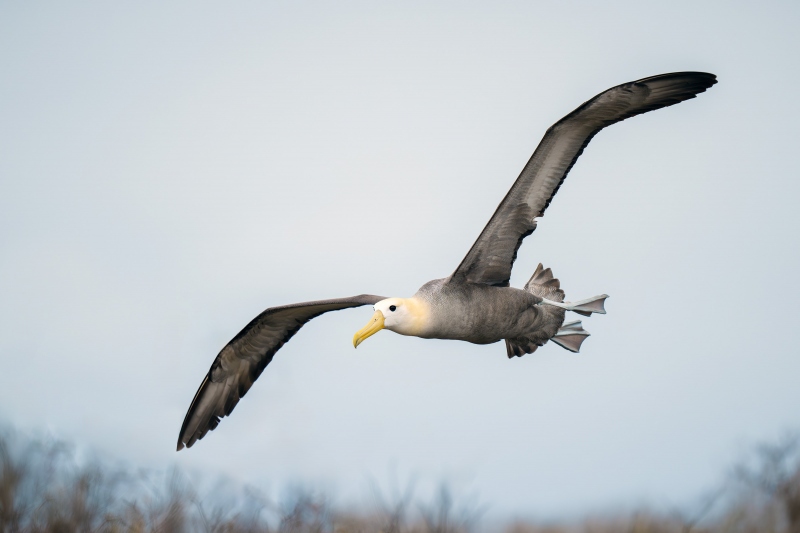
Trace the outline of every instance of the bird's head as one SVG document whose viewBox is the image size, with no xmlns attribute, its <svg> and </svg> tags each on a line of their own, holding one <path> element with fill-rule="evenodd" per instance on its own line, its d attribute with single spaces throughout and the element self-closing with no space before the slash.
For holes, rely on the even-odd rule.
<svg viewBox="0 0 800 533">
<path fill-rule="evenodd" d="M 358 331 L 353 338 L 353 344 L 355 348 L 366 339 L 384 328 L 405 335 L 418 335 L 424 328 L 428 315 L 428 304 L 415 296 L 411 298 L 388 298 L 377 302 L 374 306 L 375 312 L 365 327 Z"/>
</svg>

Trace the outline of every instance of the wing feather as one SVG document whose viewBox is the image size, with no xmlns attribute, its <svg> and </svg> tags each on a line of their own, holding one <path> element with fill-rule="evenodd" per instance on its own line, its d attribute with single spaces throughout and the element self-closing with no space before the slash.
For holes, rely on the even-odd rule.
<svg viewBox="0 0 800 533">
<path fill-rule="evenodd" d="M 630 117 L 653 110 L 673 105 L 695 97 L 716 83 L 716 75 L 700 72 L 681 72 L 655 76 L 619 85 L 601 93 L 585 103 L 550 127 L 521 173 L 466 256 L 450 278 L 454 280 L 508 287 L 512 267 L 523 239 L 536 229 L 536 217 L 542 216 L 568 173 L 592 138 L 603 128 Z"/>
<path fill-rule="evenodd" d="M 374 304 L 385 297 L 372 295 L 361 295 L 352 297 L 301 303 L 267 309 L 248 324 L 220 351 L 191 402 L 180 431 L 177 448 L 190 447 L 210 430 L 215 429 L 223 417 L 230 415 L 238 402 L 244 396 L 272 359 L 275 353 L 307 322 L 326 312 Z"/>
</svg>

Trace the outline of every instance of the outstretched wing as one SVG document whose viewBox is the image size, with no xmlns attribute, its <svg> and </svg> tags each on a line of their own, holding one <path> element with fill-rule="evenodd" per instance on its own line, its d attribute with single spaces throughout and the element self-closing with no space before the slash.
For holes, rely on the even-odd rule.
<svg viewBox="0 0 800 533">
<path fill-rule="evenodd" d="M 222 417 L 230 415 L 236 405 L 271 361 L 274 355 L 305 323 L 326 312 L 374 304 L 385 298 L 373 295 L 360 295 L 355 297 L 308 302 L 269 308 L 255 318 L 224 347 L 216 358 L 194 397 L 183 422 L 178 439 L 177 450 L 191 446 L 209 431 L 216 428 Z"/>
<path fill-rule="evenodd" d="M 681 72 L 655 76 L 623 84 L 603 92 L 585 103 L 550 127 L 521 173 L 466 256 L 450 279 L 497 286 L 508 286 L 513 263 L 523 239 L 536 229 L 535 218 L 542 216 L 571 168 L 589 142 L 601 129 L 632 116 L 676 104 L 694 97 L 716 83 L 716 75 L 699 72 Z"/>
</svg>

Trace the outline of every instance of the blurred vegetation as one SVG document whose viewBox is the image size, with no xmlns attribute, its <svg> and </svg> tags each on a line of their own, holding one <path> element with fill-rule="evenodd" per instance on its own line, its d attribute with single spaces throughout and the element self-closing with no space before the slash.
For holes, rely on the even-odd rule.
<svg viewBox="0 0 800 533">
<path fill-rule="evenodd" d="M 371 511 L 340 509 L 322 494 L 294 489 L 279 503 L 270 502 L 256 491 L 220 482 L 201 496 L 199 486 L 177 470 L 164 473 L 135 472 L 95 460 L 81 461 L 72 448 L 60 441 L 26 438 L 7 431 L 0 433 L 0 533 L 37 532 L 170 533 L 174 532 L 237 533 L 464 533 L 482 531 L 501 531 L 505 533 L 725 533 L 800 533 L 800 438 L 787 436 L 777 442 L 758 446 L 717 488 L 698 500 L 694 508 L 669 511 L 642 511 L 554 523 L 518 522 L 497 527 L 480 522 L 485 508 L 472 501 L 457 503 L 445 487 L 427 504 L 415 501 L 410 490 L 388 502 L 376 490 L 376 502 Z"/>
</svg>

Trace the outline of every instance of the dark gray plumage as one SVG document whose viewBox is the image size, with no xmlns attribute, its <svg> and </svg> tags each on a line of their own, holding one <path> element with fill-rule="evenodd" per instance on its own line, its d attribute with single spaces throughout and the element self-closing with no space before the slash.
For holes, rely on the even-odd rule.
<svg viewBox="0 0 800 533">
<path fill-rule="evenodd" d="M 261 313 L 246 326 L 220 351 L 194 397 L 186 415 L 180 431 L 177 448 L 190 447 L 210 430 L 215 429 L 222 417 L 229 415 L 272 359 L 275 353 L 308 321 L 327 312 L 375 304 L 385 298 L 373 295 L 360 295 L 354 297 L 307 302 L 270 308 Z"/>
<path fill-rule="evenodd" d="M 594 136 L 605 127 L 639 114 L 676 104 L 695 97 L 716 83 L 716 78 L 713 74 L 698 72 L 682 72 L 655 76 L 623 84 L 607 90 L 586 102 L 549 128 L 534 153 L 476 241 L 453 275 L 452 279 L 499 286 L 508 286 L 512 266 L 523 239 L 536 229 L 535 217 L 541 217 L 577 159 Z"/>
<path fill-rule="evenodd" d="M 326 312 L 372 304 L 375 308 L 373 319 L 353 337 L 354 346 L 381 329 L 424 338 L 454 339 L 483 344 L 505 340 L 508 357 L 531 353 L 549 340 L 575 353 L 588 334 L 579 321 L 564 322 L 566 310 L 587 316 L 593 313 L 605 313 L 603 305 L 606 295 L 575 302 L 565 302 L 559 280 L 540 264 L 523 290 L 509 287 L 511 270 L 522 240 L 536 229 L 536 217 L 542 216 L 571 168 L 590 140 L 603 128 L 630 117 L 691 99 L 716 83 L 715 75 L 701 72 L 681 72 L 650 77 L 611 88 L 588 101 L 549 128 L 536 150 L 476 241 L 453 274 L 447 278 L 428 282 L 411 298 L 386 298 L 369 295 L 297 304 L 267 309 L 249 324 L 219 353 L 191 403 L 179 435 L 178 450 L 191 446 L 230 413 L 282 346 L 309 320 Z"/>
</svg>

